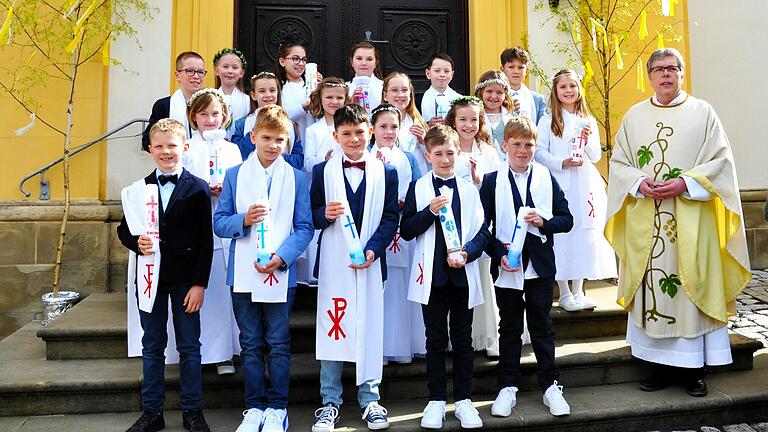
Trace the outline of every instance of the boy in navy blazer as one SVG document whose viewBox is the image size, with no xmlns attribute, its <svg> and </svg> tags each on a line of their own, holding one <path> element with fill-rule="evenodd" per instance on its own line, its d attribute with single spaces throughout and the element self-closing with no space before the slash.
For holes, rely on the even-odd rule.
<svg viewBox="0 0 768 432">
<path fill-rule="evenodd" d="M 145 184 L 158 184 L 160 203 L 159 229 L 161 261 L 157 294 L 151 313 L 139 311 L 141 325 L 144 331 L 142 339 L 143 372 L 142 395 L 144 413 L 128 431 L 133 432 L 149 432 L 163 429 L 165 351 L 167 343 L 168 302 L 170 298 L 177 348 L 180 358 L 181 401 L 184 428 L 194 431 L 209 431 L 202 413 L 203 399 L 201 370 L 199 310 L 203 304 L 205 289 L 209 276 L 213 251 L 210 192 L 207 183 L 182 168 L 182 155 L 187 149 L 184 126 L 174 119 L 162 119 L 155 123 L 149 131 L 150 144 L 149 151 L 158 167 L 145 179 Z M 138 255 L 150 255 L 153 247 L 152 239 L 144 235 L 132 236 L 124 216 L 116 231 L 122 244 Z"/>
<path fill-rule="evenodd" d="M 232 297 L 235 316 L 240 332 L 241 357 L 245 380 L 245 412 L 240 431 L 282 432 L 288 428 L 287 408 L 291 358 L 289 329 L 291 302 L 296 285 L 295 261 L 307 246 L 314 233 L 309 202 L 309 190 L 304 173 L 292 167 L 282 159 L 282 153 L 288 142 L 288 133 L 291 123 L 284 109 L 276 105 L 269 105 L 261 108 L 255 122 L 254 132 L 249 135 L 256 149 L 244 163 L 227 170 L 219 205 L 214 215 L 214 230 L 219 237 L 231 239 L 226 283 L 233 287 Z M 269 229 L 276 234 L 283 224 L 284 240 L 273 240 L 274 253 L 267 263 L 259 263 L 253 254 L 240 261 L 237 253 L 247 253 L 247 240 L 266 233 L 258 233 L 268 214 L 271 218 Z M 253 201 L 247 194 L 260 187 L 265 188 L 269 202 Z M 253 272 L 253 266 L 257 271 L 256 289 L 238 286 L 248 280 L 247 272 Z M 269 387 L 265 385 L 264 347 L 268 349 Z M 288 277 L 287 285 L 281 286 L 278 278 Z M 280 298 L 271 297 L 273 292 L 283 290 Z M 257 170 L 264 174 L 250 177 Z M 261 186 L 253 182 L 265 182 Z M 284 185 L 292 190 L 283 189 Z M 287 209 L 281 214 L 282 207 Z"/>
<path fill-rule="evenodd" d="M 511 119 L 505 126 L 503 148 L 508 156 L 509 167 L 485 175 L 480 191 L 487 224 L 494 226 L 492 238 L 485 250 L 493 260 L 492 269 L 500 269 L 501 274 L 522 272 L 521 285 L 500 287 L 501 277 L 496 280 L 495 292 L 500 313 L 500 356 L 497 368 L 500 391 L 492 407 L 491 415 L 504 417 L 509 416 L 516 402 L 516 394 L 520 376 L 519 368 L 523 333 L 523 312 L 525 312 L 532 345 L 538 364 L 538 383 L 544 394 L 544 403 L 553 415 L 569 415 L 570 409 L 562 394 L 562 386 L 558 385 L 559 370 L 555 364 L 554 333 L 550 316 L 553 294 L 554 277 L 556 273 L 552 235 L 569 231 L 574 224 L 564 193 L 547 168 L 533 161 L 537 134 L 536 127 L 530 119 L 521 116 Z M 498 234 L 505 224 L 516 224 L 518 211 L 522 206 L 547 210 L 542 212 L 531 211 L 523 219 L 541 235 L 534 235 L 529 228 L 525 238 L 520 263 L 510 263 L 507 257 L 507 246 L 503 243 L 511 239 L 499 239 Z M 495 209 L 514 207 L 512 219 L 501 220 Z M 512 202 L 496 202 L 510 196 L 509 192 L 497 190 L 497 183 L 511 189 Z M 503 174 L 509 179 L 498 179 Z"/>
<path fill-rule="evenodd" d="M 481 255 L 490 235 L 484 220 L 476 186 L 454 175 L 455 164 L 461 151 L 457 132 L 448 126 L 439 123 L 429 130 L 424 139 L 427 150 L 426 156 L 434 171 L 411 183 L 406 195 L 399 233 L 404 240 L 415 240 L 414 257 L 415 261 L 409 280 L 409 300 L 421 302 L 426 334 L 426 359 L 429 400 L 421 422 L 423 428 L 440 429 L 444 420 L 447 395 L 445 356 L 448 347 L 449 337 L 453 350 L 453 389 L 456 406 L 455 413 L 463 428 L 482 428 L 482 422 L 471 401 L 471 383 L 473 368 L 472 326 L 474 307 L 483 302 L 478 269 L 476 261 Z M 448 250 L 441 222 L 444 217 L 441 211 L 449 204 L 455 219 L 455 228 L 461 235 L 460 260 L 454 260 Z M 452 190 L 450 199 L 440 193 L 446 186 Z M 433 257 L 432 262 L 418 262 L 427 260 L 431 249 Z M 433 244 L 428 244 L 428 233 L 433 240 Z M 450 334 L 448 324 L 450 318 Z"/>
<path fill-rule="evenodd" d="M 386 278 L 386 248 L 396 233 L 399 216 L 397 193 L 398 189 L 398 176 L 395 168 L 378 160 L 367 151 L 372 128 L 363 107 L 351 103 L 337 110 L 334 116 L 334 136 L 343 152 L 313 167 L 310 196 L 314 226 L 322 231 L 318 243 L 318 254 L 314 274 L 318 281 L 318 311 L 316 341 L 316 358 L 322 362 L 320 376 L 323 407 L 317 410 L 313 432 L 332 431 L 339 420 L 338 409 L 342 402 L 342 388 L 341 377 L 343 362 L 355 362 L 359 404 L 362 417 L 370 429 L 383 429 L 389 426 L 385 409 L 378 404 L 383 362 L 383 282 Z M 364 261 L 352 265 L 344 235 L 345 229 L 354 233 L 349 236 L 359 239 Z"/>
</svg>

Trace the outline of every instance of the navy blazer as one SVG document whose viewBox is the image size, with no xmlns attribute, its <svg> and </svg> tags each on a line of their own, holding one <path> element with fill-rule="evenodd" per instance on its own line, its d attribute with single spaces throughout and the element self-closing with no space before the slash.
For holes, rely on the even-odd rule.
<svg viewBox="0 0 768 432">
<path fill-rule="evenodd" d="M 380 223 L 364 247 L 364 251 L 373 250 L 376 259 L 381 259 L 382 280 L 386 280 L 387 276 L 386 259 L 386 248 L 392 241 L 397 231 L 399 218 L 398 197 L 398 177 L 396 169 L 391 165 L 384 163 L 385 177 L 385 189 L 383 211 Z M 324 171 L 328 161 L 323 161 L 313 167 L 310 194 L 313 221 L 315 229 L 323 230 L 336 221 L 328 221 L 325 217 L 326 200 L 324 186 Z M 317 258 L 313 272 L 314 277 L 317 277 L 321 258 L 321 245 L 323 233 L 322 230 L 318 241 Z M 366 181 L 365 176 L 359 188 L 365 187 Z M 361 190 L 363 199 L 365 190 Z M 355 223 L 359 226 L 360 220 Z"/>
<path fill-rule="evenodd" d="M 553 245 L 553 234 L 569 232 L 573 226 L 573 218 L 569 210 L 567 200 L 562 190 L 556 180 L 550 173 L 552 184 L 552 208 L 553 218 L 544 221 L 543 227 L 538 228 L 540 232 L 546 236 L 547 241 L 542 243 L 541 239 L 533 234 L 527 233 L 524 243 L 523 251 L 530 261 L 539 277 L 554 277 L 556 273 L 555 259 Z M 481 200 L 485 213 L 486 223 L 496 226 L 495 203 L 496 196 L 495 191 L 496 186 L 497 172 L 495 171 L 484 175 L 480 191 Z M 492 269 L 497 269 L 501 258 L 507 254 L 507 249 L 500 240 L 495 237 L 495 227 L 492 236 L 485 250 L 492 259 Z M 521 198 L 528 201 L 531 196 L 525 191 L 520 191 Z M 516 213 L 518 208 L 514 203 L 506 203 L 506 205 L 515 206 Z M 510 183 L 514 184 L 514 179 L 510 177 Z M 525 193 L 526 198 L 522 198 Z"/>
<path fill-rule="evenodd" d="M 213 237 L 210 192 L 208 184 L 201 179 L 194 176 L 184 168 L 169 199 L 168 206 L 160 213 L 160 243 L 161 261 L 159 283 L 168 283 L 189 282 L 193 285 L 207 286 L 211 267 L 213 251 Z M 122 244 L 137 254 L 141 255 L 138 245 L 138 236 L 132 236 L 124 216 L 116 231 Z M 145 184 L 158 184 L 155 170 L 145 178 Z"/>
<path fill-rule="evenodd" d="M 447 260 L 447 249 L 442 229 L 439 223 L 439 217 L 433 214 L 428 205 L 421 209 L 417 208 L 415 193 L 416 181 L 411 181 L 406 195 L 400 227 L 400 236 L 407 241 L 411 240 L 426 232 L 431 226 L 435 225 L 435 239 L 432 278 L 433 286 L 442 286 L 450 282 L 453 286 L 464 287 L 468 286 L 465 267 L 458 269 L 449 266 Z M 486 244 L 490 239 L 490 232 L 484 220 L 481 228 L 475 236 L 468 241 L 464 240 L 464 250 L 467 254 L 467 263 L 474 261 L 480 257 Z M 461 233 L 461 198 L 458 187 L 454 189 L 451 207 L 457 224 L 457 228 Z M 436 196 L 440 193 L 435 187 L 433 176 L 432 183 Z"/>
<path fill-rule="evenodd" d="M 149 136 L 149 131 L 152 126 L 160 120 L 164 118 L 168 118 L 170 115 L 170 101 L 171 97 L 167 96 L 156 101 L 153 105 L 151 114 L 149 118 L 149 122 L 142 134 L 142 149 L 148 152 L 150 143 Z"/>
<path fill-rule="evenodd" d="M 295 287 L 297 276 L 295 268 L 295 262 L 299 255 L 304 251 L 314 235 L 314 229 L 312 223 L 306 174 L 292 167 L 295 179 L 294 212 L 292 218 L 292 232 L 277 249 L 275 252 L 285 263 L 281 271 L 290 269 L 288 287 Z M 236 203 L 237 185 L 237 179 L 241 164 L 227 170 L 224 180 L 218 206 L 214 214 L 214 231 L 219 237 L 232 239 L 229 250 L 229 265 L 227 270 L 226 283 L 230 286 L 234 286 L 234 263 L 237 240 L 250 235 L 250 227 L 243 227 L 245 213 L 237 213 Z"/>
<path fill-rule="evenodd" d="M 247 159 L 250 154 L 254 152 L 255 147 L 250 138 L 251 131 L 246 135 L 243 134 L 247 117 L 244 117 L 234 122 L 233 129 L 233 133 L 230 142 L 237 145 L 240 151 L 243 162 Z M 304 162 L 303 149 L 303 145 L 297 131 L 294 135 L 296 138 L 292 144 L 290 154 L 284 154 L 283 157 L 288 164 L 301 171 Z M 292 125 L 297 126 L 292 121 Z"/>
</svg>

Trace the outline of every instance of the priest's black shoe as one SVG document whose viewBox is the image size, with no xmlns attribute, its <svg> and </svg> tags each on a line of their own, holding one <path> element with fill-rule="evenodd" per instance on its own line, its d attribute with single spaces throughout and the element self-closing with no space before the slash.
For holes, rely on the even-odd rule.
<svg viewBox="0 0 768 432">
<path fill-rule="evenodd" d="M 695 378 L 687 383 L 685 387 L 687 392 L 691 396 L 698 397 L 702 397 L 708 395 L 708 389 L 706 383 L 703 378 Z"/>
<path fill-rule="evenodd" d="M 669 383 L 667 378 L 664 374 L 657 370 L 650 376 L 639 383 L 641 390 L 649 392 L 658 391 L 663 389 L 667 387 Z"/>
<path fill-rule="evenodd" d="M 184 429 L 188 430 L 192 432 L 210 432 L 210 429 L 208 425 L 203 416 L 202 410 L 192 410 L 188 411 L 183 411 L 182 415 L 183 425 Z"/>
<path fill-rule="evenodd" d="M 155 413 L 147 411 L 144 411 L 142 415 L 126 432 L 152 432 L 159 431 L 165 428 L 164 418 L 162 413 Z"/>
</svg>

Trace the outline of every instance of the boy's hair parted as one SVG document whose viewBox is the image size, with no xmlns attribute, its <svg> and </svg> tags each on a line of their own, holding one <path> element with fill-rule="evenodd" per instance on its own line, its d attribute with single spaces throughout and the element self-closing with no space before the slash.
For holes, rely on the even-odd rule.
<svg viewBox="0 0 768 432">
<path fill-rule="evenodd" d="M 214 55 L 213 60 L 213 65 L 215 69 L 218 65 L 219 61 L 226 55 L 233 55 L 237 57 L 241 63 L 241 66 L 244 72 L 247 66 L 247 61 L 244 54 L 239 50 L 235 48 L 223 48 Z M 215 87 L 217 88 L 221 87 L 221 80 L 217 74 L 215 77 Z M 243 89 L 243 78 L 241 77 L 238 81 L 236 85 L 242 92 Z"/>
<path fill-rule="evenodd" d="M 316 119 L 323 117 L 324 113 L 322 105 L 322 91 L 329 88 L 343 88 L 345 93 L 345 104 L 349 103 L 350 99 L 348 93 L 348 88 L 343 79 L 336 77 L 326 77 L 321 81 L 310 95 L 309 113 Z"/>
<path fill-rule="evenodd" d="M 220 103 L 222 111 L 222 119 L 226 119 L 228 115 L 228 108 L 224 98 L 224 94 L 220 90 L 211 88 L 203 88 L 193 94 L 188 102 L 187 112 L 187 116 L 189 123 L 193 129 L 197 130 L 198 126 L 195 117 L 197 113 L 207 108 L 212 102 L 217 101 Z"/>
<path fill-rule="evenodd" d="M 334 128 L 338 130 L 339 127 L 343 125 L 356 125 L 364 123 L 370 124 L 366 110 L 358 104 L 351 103 L 345 105 L 338 109 L 334 115 Z"/>
<path fill-rule="evenodd" d="M 486 122 L 485 113 L 482 101 L 478 98 L 473 96 L 463 96 L 452 101 L 450 110 L 446 115 L 445 123 L 456 130 L 456 110 L 461 108 L 468 107 L 476 108 L 479 112 L 479 120 L 478 131 L 475 137 L 482 152 L 482 143 L 488 144 L 491 138 L 486 127 Z"/>
<path fill-rule="evenodd" d="M 446 53 L 442 52 L 433 55 L 430 59 L 428 68 L 431 68 L 433 66 L 434 60 L 438 59 L 441 60 L 445 61 L 449 63 L 452 69 L 456 68 L 453 60 L 451 56 Z"/>
<path fill-rule="evenodd" d="M 409 89 L 409 102 L 404 111 L 404 114 L 410 116 L 414 124 L 420 125 L 425 129 L 429 128 L 416 107 L 415 93 L 415 89 L 411 80 L 406 74 L 399 72 L 393 72 L 383 79 L 382 94 L 382 101 L 385 101 L 385 95 L 392 80 L 396 78 L 402 78 L 408 83 Z"/>
<path fill-rule="evenodd" d="M 452 145 L 458 149 L 460 148 L 459 137 L 455 129 L 444 124 L 437 124 L 428 130 L 424 138 L 424 142 L 428 152 L 431 152 L 433 147 L 445 145 Z"/>
<path fill-rule="evenodd" d="M 292 48 L 296 47 L 300 47 L 305 50 L 305 55 L 309 57 L 309 53 L 306 44 L 302 41 L 295 40 L 291 39 L 285 39 L 279 46 L 278 50 L 278 54 L 275 59 L 275 72 L 279 79 L 280 84 L 283 85 L 287 82 L 287 75 L 284 69 L 280 64 L 279 59 L 285 57 L 289 53 Z"/>
<path fill-rule="evenodd" d="M 538 135 L 536 125 L 527 116 L 518 116 L 510 119 L 505 126 L 504 131 L 504 140 L 506 141 L 511 138 L 531 139 L 536 141 Z"/>
<path fill-rule="evenodd" d="M 184 61 L 190 58 L 195 58 L 201 60 L 204 64 L 205 62 L 202 56 L 196 52 L 192 51 L 184 51 L 177 56 L 175 62 L 175 68 L 178 72 L 182 67 Z"/>
<path fill-rule="evenodd" d="M 558 81 L 565 77 L 569 77 L 573 79 L 578 83 L 579 89 L 579 97 L 575 103 L 575 112 L 579 117 L 586 118 L 590 116 L 588 105 L 584 97 L 584 92 L 579 75 L 572 69 L 565 68 L 557 72 L 553 78 L 552 90 L 549 99 L 549 105 L 551 112 L 552 119 L 551 124 L 551 130 L 554 135 L 562 138 L 564 130 L 564 120 L 562 112 L 562 106 L 557 96 L 557 89 Z"/>
<path fill-rule="evenodd" d="M 179 136 L 182 140 L 186 140 L 186 133 L 187 135 L 186 127 L 182 123 L 177 120 L 170 118 L 165 118 L 158 121 L 152 125 L 149 131 L 150 147 L 153 135 L 158 132 L 163 133 L 170 133 Z"/>
<path fill-rule="evenodd" d="M 373 75 L 378 78 L 382 80 L 383 75 L 381 70 L 380 59 L 378 51 L 374 44 L 368 41 L 360 41 L 352 46 L 348 60 L 351 67 L 352 65 L 352 61 L 354 57 L 355 53 L 359 49 L 372 49 L 374 53 L 376 64 L 373 71 Z"/>
<path fill-rule="evenodd" d="M 264 129 L 271 131 L 275 131 L 279 133 L 289 134 L 293 124 L 284 108 L 278 105 L 270 104 L 259 108 L 253 128 L 253 136 L 255 136 L 259 130 Z M 290 153 L 290 149 L 291 143 L 287 141 L 285 153 Z"/>
<path fill-rule="evenodd" d="M 529 55 L 527 51 L 521 47 L 517 46 L 503 50 L 500 56 L 500 61 L 502 67 L 508 63 L 516 59 L 520 60 L 523 64 L 527 64 L 529 60 Z"/>
<path fill-rule="evenodd" d="M 511 97 L 509 95 L 509 90 L 510 86 L 507 77 L 501 71 L 495 70 L 488 70 L 479 77 L 478 82 L 475 86 L 475 96 L 481 99 L 485 88 L 494 84 L 502 86 L 505 91 L 504 99 L 501 106 L 509 112 L 512 110 L 513 104 Z"/>
<path fill-rule="evenodd" d="M 281 92 L 282 86 L 278 77 L 274 73 L 267 71 L 262 71 L 255 75 L 250 78 L 251 89 L 249 93 L 251 93 L 250 109 L 248 115 L 254 113 L 258 107 L 257 101 L 253 100 L 253 95 L 255 95 L 255 85 L 257 80 L 267 79 L 274 80 L 276 84 L 277 90 L 277 99 L 276 104 L 282 106 L 282 101 Z"/>
</svg>

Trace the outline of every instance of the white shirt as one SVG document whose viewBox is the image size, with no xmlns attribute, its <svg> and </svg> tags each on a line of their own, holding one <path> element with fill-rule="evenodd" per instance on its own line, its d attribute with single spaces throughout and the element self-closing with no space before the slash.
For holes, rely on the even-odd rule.
<svg viewBox="0 0 768 432">
<path fill-rule="evenodd" d="M 462 96 L 450 87 L 447 87 L 444 92 L 440 92 L 431 85 L 425 92 L 422 98 L 421 107 L 421 114 L 426 122 L 437 115 L 437 111 L 438 103 L 442 107 L 449 107 L 450 102 Z M 438 98 L 445 98 L 445 101 L 438 101 Z"/>
<path fill-rule="evenodd" d="M 177 175 L 177 182 L 183 171 L 183 167 L 181 167 L 175 171 L 170 173 L 166 173 L 162 172 L 159 168 L 156 168 L 156 175 L 158 179 L 158 185 L 159 193 L 163 209 L 167 208 L 170 198 L 176 185 L 172 182 L 166 182 L 165 185 L 161 185 L 159 179 L 160 175 Z"/>
<path fill-rule="evenodd" d="M 356 192 L 362 181 L 365 173 L 365 170 L 354 167 L 350 167 L 348 168 L 343 168 L 345 176 L 353 192 Z M 364 156 L 357 161 L 353 161 L 345 155 L 343 157 L 343 161 L 357 162 L 366 160 Z"/>
<path fill-rule="evenodd" d="M 515 172 L 511 168 L 509 169 L 513 176 L 517 189 L 520 194 L 523 205 L 524 207 L 526 202 L 528 178 L 531 172 L 531 166 L 529 163 L 527 170 L 522 173 Z M 530 261 L 524 273 L 524 277 L 527 281 L 527 279 L 533 279 L 539 277 Z"/>
<path fill-rule="evenodd" d="M 271 183 L 273 176 L 276 164 L 277 161 L 273 161 L 268 167 L 264 168 L 263 165 L 259 159 L 260 164 L 264 170 L 267 181 L 267 190 L 269 191 L 271 187 Z M 258 157 L 257 155 L 254 157 Z"/>
</svg>

